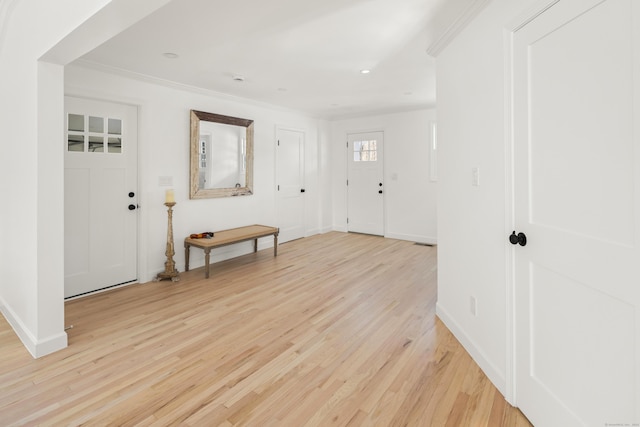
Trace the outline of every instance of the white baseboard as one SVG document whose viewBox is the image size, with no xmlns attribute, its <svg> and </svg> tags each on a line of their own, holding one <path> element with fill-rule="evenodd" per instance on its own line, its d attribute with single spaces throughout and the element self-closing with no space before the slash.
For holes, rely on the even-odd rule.
<svg viewBox="0 0 640 427">
<path fill-rule="evenodd" d="M 334 229 L 332 226 L 325 226 L 320 229 L 320 234 L 324 234 L 335 230 Z"/>
<path fill-rule="evenodd" d="M 386 233 L 384 237 L 391 238 L 401 240 L 409 241 L 413 241 L 418 243 L 422 243 L 426 244 L 435 245 L 437 244 L 437 238 L 429 236 L 416 235 L 397 233 Z"/>
<path fill-rule="evenodd" d="M 5 302 L 4 300 L 0 299 L 0 311 L 3 315 L 25 347 L 34 358 L 38 358 L 49 354 L 67 347 L 68 344 L 66 332 L 62 331 L 61 333 L 39 340 L 35 338 L 31 332 Z"/>
<path fill-rule="evenodd" d="M 309 237 L 314 235 L 319 234 L 319 230 L 318 228 L 314 228 L 312 229 L 306 230 L 304 235 L 305 237 Z"/>
<path fill-rule="evenodd" d="M 506 394 L 506 381 L 505 377 L 495 365 L 489 361 L 484 353 L 464 331 L 459 325 L 440 304 L 436 304 L 436 314 L 452 333 L 483 371 L 504 397 Z"/>
</svg>

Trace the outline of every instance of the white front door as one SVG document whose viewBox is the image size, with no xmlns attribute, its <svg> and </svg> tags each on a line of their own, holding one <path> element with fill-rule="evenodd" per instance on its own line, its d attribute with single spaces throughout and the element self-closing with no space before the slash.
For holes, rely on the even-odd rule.
<svg viewBox="0 0 640 427">
<path fill-rule="evenodd" d="M 348 158 L 348 179 L 347 183 L 348 205 L 348 231 L 384 236 L 384 200 L 383 177 L 383 132 L 370 132 L 349 134 L 347 146 Z"/>
<path fill-rule="evenodd" d="M 305 233 L 304 221 L 305 217 L 305 194 L 306 190 L 304 184 L 304 148 L 305 134 L 301 131 L 282 128 L 277 128 L 277 168 L 278 222 L 280 230 L 279 241 L 284 242 L 304 237 Z"/>
<path fill-rule="evenodd" d="M 516 403 L 535 426 L 576 426 L 637 425 L 640 421 L 640 5 L 637 0 L 562 0 L 514 34 L 515 232 L 527 234 L 527 245 L 514 245 L 515 277 Z"/>
<path fill-rule="evenodd" d="M 65 98 L 65 298 L 137 280 L 137 107 L 70 97 Z"/>
</svg>

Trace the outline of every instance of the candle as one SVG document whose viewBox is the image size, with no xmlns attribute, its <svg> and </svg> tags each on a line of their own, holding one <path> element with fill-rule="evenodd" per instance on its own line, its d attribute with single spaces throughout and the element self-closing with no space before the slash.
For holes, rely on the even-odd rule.
<svg viewBox="0 0 640 427">
<path fill-rule="evenodd" d="M 165 203 L 175 203 L 174 190 L 172 189 L 168 189 L 166 190 L 165 199 Z"/>
</svg>

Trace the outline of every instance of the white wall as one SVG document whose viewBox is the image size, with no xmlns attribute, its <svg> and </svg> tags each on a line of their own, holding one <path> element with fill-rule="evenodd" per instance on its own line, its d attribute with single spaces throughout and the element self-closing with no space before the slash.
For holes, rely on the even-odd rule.
<svg viewBox="0 0 640 427">
<path fill-rule="evenodd" d="M 275 219 L 274 177 L 274 139 L 276 125 L 306 130 L 306 236 L 334 228 L 336 217 L 343 217 L 344 187 L 335 194 L 335 172 L 346 175 L 346 167 L 332 168 L 336 153 L 334 133 L 327 122 L 239 100 L 166 87 L 84 69 L 63 66 L 169 0 L 148 0 L 132 3 L 128 0 L 0 0 L 0 142 L 3 154 L 0 158 L 0 183 L 5 203 L 0 213 L 0 310 L 32 354 L 38 357 L 65 346 L 63 287 L 63 155 L 55 145 L 62 142 L 63 92 L 138 105 L 140 125 L 140 280 L 147 280 L 163 269 L 166 228 L 166 211 L 162 204 L 165 188 L 158 185 L 158 176 L 173 176 L 177 202 L 174 227 L 176 237 L 213 226 L 223 228 L 254 222 L 274 223 Z M 191 201 L 187 199 L 189 110 L 191 108 L 256 119 L 256 166 L 254 184 L 255 195 L 250 197 Z M 402 155 L 409 159 L 417 154 L 427 162 L 427 143 L 415 145 L 410 138 L 424 131 L 400 129 L 424 126 L 425 135 L 433 112 L 344 121 L 345 130 L 362 130 L 371 126 L 382 127 L 401 150 L 387 150 L 390 167 L 399 172 L 399 181 L 412 185 L 428 176 L 428 171 L 420 172 L 422 161 L 417 164 L 417 172 L 404 173 L 406 166 L 398 166 Z M 428 213 L 430 203 L 405 215 L 394 206 L 409 199 L 424 201 L 430 197 L 415 199 L 409 189 L 390 192 L 395 196 L 388 222 L 390 236 L 403 236 L 418 240 L 435 239 L 435 220 Z M 176 259 L 179 268 L 183 269 L 183 255 L 178 241 Z M 194 255 L 193 266 L 202 264 L 202 255 Z M 229 251 L 247 251 L 246 246 Z M 417 115 L 417 122 L 406 118 Z"/>
<path fill-rule="evenodd" d="M 102 43 L 106 39 L 165 4 L 169 0 L 146 0 L 133 3 L 128 0 L 64 0 L 53 2 L 46 0 L 1 0 L 0 5 L 0 130 L 1 135 L 0 178 L 2 194 L 5 202 L 0 214 L 0 310 L 31 354 L 39 357 L 66 346 L 67 338 L 64 328 L 63 270 L 63 158 L 56 144 L 62 142 L 63 90 L 63 65 Z"/>
<path fill-rule="evenodd" d="M 306 214 L 305 235 L 315 234 L 326 227 L 320 206 L 326 198 L 321 195 L 318 183 L 319 163 L 318 152 L 322 150 L 319 134 L 328 127 L 327 123 L 292 112 L 209 92 L 160 84 L 73 65 L 65 68 L 65 94 L 137 105 L 139 109 L 139 184 L 141 264 L 140 281 L 148 281 L 164 269 L 167 217 L 164 197 L 166 188 L 175 188 L 176 205 L 173 210 L 173 227 L 176 251 L 174 259 L 179 270 L 184 271 L 184 253 L 180 239 L 192 233 L 218 230 L 251 224 L 280 225 L 276 216 L 275 126 L 285 126 L 303 130 L 306 134 L 305 195 L 308 208 Z M 254 194 L 250 196 L 189 200 L 189 155 L 190 109 L 250 119 L 254 120 Z M 250 252 L 252 246 L 247 242 L 212 251 L 212 262 Z M 195 268 L 204 264 L 203 251 L 191 250 L 190 267 Z M 173 187 L 160 186 L 159 177 L 172 177 Z M 260 240 L 260 247 L 272 246 L 273 240 L 268 238 Z"/>
<path fill-rule="evenodd" d="M 512 349 L 507 334 L 507 237 L 511 223 L 508 206 L 506 172 L 508 151 L 505 124 L 504 27 L 533 2 L 526 0 L 495 0 L 437 57 L 438 129 L 439 161 L 438 226 L 438 315 L 461 342 L 501 392 L 509 397 L 507 354 Z M 480 170 L 480 186 L 472 186 L 472 170 L 477 166 Z M 477 299 L 477 315 L 473 316 L 470 309 L 470 297 Z"/>
<path fill-rule="evenodd" d="M 347 157 L 346 142 L 348 133 L 372 131 L 384 131 L 384 184 L 385 206 L 385 237 L 428 243 L 437 243 L 436 208 L 437 183 L 430 180 L 429 162 L 430 123 L 436 121 L 435 109 L 426 109 L 415 111 L 342 120 L 332 122 L 333 223 L 336 230 L 347 231 L 347 203 Z"/>
<path fill-rule="evenodd" d="M 66 346 L 62 284 L 62 157 L 51 145 L 61 130 L 60 115 L 62 108 L 62 66 L 38 62 L 39 58 L 70 31 L 108 2 L 104 0 L 53 2 L 42 0 L 5 0 L 0 5 L 0 76 L 0 127 L 2 151 L 0 158 L 0 179 L 4 201 L 0 219 L 0 310 L 11 324 L 29 351 L 36 357 Z"/>
</svg>

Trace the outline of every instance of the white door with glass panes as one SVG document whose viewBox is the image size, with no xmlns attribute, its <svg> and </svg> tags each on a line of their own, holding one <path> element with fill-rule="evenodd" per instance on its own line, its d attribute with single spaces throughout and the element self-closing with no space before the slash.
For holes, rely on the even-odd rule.
<svg viewBox="0 0 640 427">
<path fill-rule="evenodd" d="M 304 183 L 304 154 L 305 132 L 293 129 L 277 128 L 277 192 L 279 239 L 281 243 L 305 237 L 305 195 L 306 191 Z"/>
<path fill-rule="evenodd" d="M 65 97 L 65 172 L 64 176 L 65 202 L 65 298 L 79 295 L 137 280 L 137 223 L 138 219 L 137 168 L 137 110 L 134 106 L 70 97 Z"/>
<path fill-rule="evenodd" d="M 349 232 L 356 232 L 384 236 L 384 205 L 383 160 L 383 132 L 368 132 L 348 134 L 347 150 L 348 154 L 348 178 L 347 182 L 348 208 L 347 228 Z"/>
<path fill-rule="evenodd" d="M 575 426 L 638 425 L 640 421 L 640 109 L 640 3 L 636 0 L 561 0 L 514 33 L 513 65 L 514 111 L 514 168 L 515 234 L 512 238 L 515 274 L 516 403 L 535 426 Z"/>
</svg>

